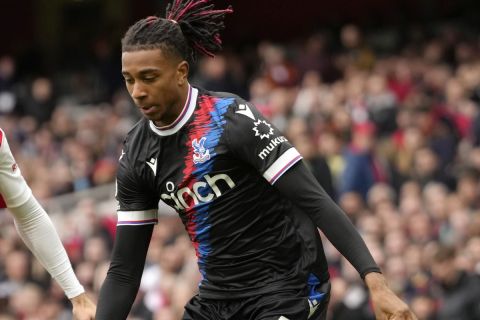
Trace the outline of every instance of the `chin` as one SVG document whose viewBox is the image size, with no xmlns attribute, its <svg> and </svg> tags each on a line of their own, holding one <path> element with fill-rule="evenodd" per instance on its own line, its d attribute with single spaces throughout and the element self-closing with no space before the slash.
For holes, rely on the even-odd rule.
<svg viewBox="0 0 480 320">
<path fill-rule="evenodd" d="M 143 116 L 147 119 L 153 121 L 155 121 L 156 117 L 152 115 L 148 115 L 144 114 Z"/>
<path fill-rule="evenodd" d="M 153 121 L 158 121 L 159 117 L 160 118 L 158 114 L 147 114 L 142 112 L 142 115 L 147 119 Z"/>
</svg>

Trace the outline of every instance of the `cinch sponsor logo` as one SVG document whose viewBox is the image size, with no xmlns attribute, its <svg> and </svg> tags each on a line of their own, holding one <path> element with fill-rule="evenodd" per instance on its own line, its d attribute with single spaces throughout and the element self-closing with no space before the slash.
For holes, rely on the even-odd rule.
<svg viewBox="0 0 480 320">
<path fill-rule="evenodd" d="M 219 174 L 212 176 L 208 175 L 204 175 L 205 181 L 198 181 L 193 184 L 192 188 L 184 187 L 175 192 L 171 192 L 168 194 L 161 194 L 161 199 L 173 207 L 177 210 L 184 210 L 201 203 L 207 203 L 221 196 L 226 191 L 235 187 L 235 184 L 229 176 L 225 174 Z"/>
<path fill-rule="evenodd" d="M 284 142 L 285 142 L 289 141 L 283 136 L 279 136 L 271 140 L 269 144 L 263 149 L 262 150 L 258 155 L 260 158 L 260 159 L 264 160 L 268 155 L 272 151 L 276 148 L 275 147 Z"/>
</svg>

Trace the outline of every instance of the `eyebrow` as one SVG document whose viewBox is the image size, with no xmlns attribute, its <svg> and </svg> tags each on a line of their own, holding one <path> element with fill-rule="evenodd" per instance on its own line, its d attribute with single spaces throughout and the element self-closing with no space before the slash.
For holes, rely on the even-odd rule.
<svg viewBox="0 0 480 320">
<path fill-rule="evenodd" d="M 138 72 L 139 75 L 142 76 L 147 74 L 160 72 L 160 70 L 156 68 L 145 68 L 147 69 L 143 69 Z M 130 72 L 123 70 L 122 71 L 122 75 L 130 75 Z"/>
</svg>

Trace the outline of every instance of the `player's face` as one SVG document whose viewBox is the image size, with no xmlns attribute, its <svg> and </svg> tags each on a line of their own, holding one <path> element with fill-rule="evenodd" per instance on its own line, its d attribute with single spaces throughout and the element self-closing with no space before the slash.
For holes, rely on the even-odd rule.
<svg viewBox="0 0 480 320">
<path fill-rule="evenodd" d="M 122 52 L 122 73 L 124 77 L 127 89 L 133 100 L 145 117 L 152 121 L 158 126 L 164 126 L 173 122 L 182 111 L 186 99 L 188 88 L 187 76 L 188 74 L 188 63 L 172 56 L 168 54 L 164 54 L 161 49 L 151 49 L 126 52 Z"/>
</svg>

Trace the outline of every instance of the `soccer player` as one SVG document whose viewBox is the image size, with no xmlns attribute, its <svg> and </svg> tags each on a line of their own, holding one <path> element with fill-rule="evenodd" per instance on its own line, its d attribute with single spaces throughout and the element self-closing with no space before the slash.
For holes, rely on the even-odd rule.
<svg viewBox="0 0 480 320">
<path fill-rule="evenodd" d="M 65 250 L 53 225 L 48 215 L 32 194 L 19 169 L 11 152 L 4 132 L 0 128 L 0 208 L 8 208 L 14 218 L 14 222 L 20 236 L 31 251 L 50 274 L 58 283 L 72 303 L 74 319 L 79 320 L 89 320 L 94 319 L 96 307 L 93 302 L 89 299 L 74 273 Z"/>
<path fill-rule="evenodd" d="M 330 287 L 326 261 L 317 227 L 321 229 L 338 250 L 351 262 L 368 285 L 377 319 L 416 319 L 407 306 L 390 289 L 362 239 L 348 218 L 323 190 L 301 160 L 301 156 L 282 134 L 263 117 L 252 104 L 233 94 L 213 92 L 191 86 L 188 81 L 189 68 L 197 53 L 213 56 L 221 47 L 219 32 L 224 27 L 223 18 L 231 9 L 215 10 L 208 0 L 175 0 L 167 9 L 166 19 L 154 16 L 138 21 L 128 29 L 122 41 L 122 72 L 130 95 L 144 116 L 127 135 L 119 162 L 117 177 L 118 225 L 110 268 L 100 292 L 96 316 L 97 320 L 126 319 L 138 289 L 153 228 L 157 220 L 158 201 L 162 200 L 178 212 L 194 246 L 202 279 L 198 294 L 185 305 L 184 320 L 239 319 L 288 319 L 292 320 L 325 319 Z"/>
</svg>

